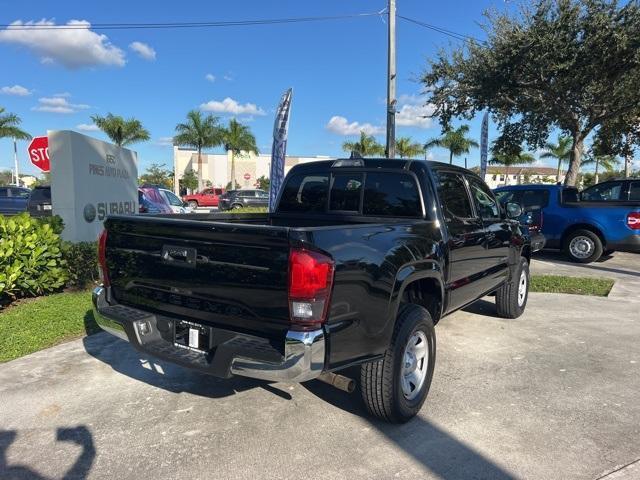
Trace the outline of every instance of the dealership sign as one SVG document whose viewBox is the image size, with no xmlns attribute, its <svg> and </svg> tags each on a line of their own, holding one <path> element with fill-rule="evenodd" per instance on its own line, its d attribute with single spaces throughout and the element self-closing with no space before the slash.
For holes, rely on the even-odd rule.
<svg viewBox="0 0 640 480">
<path fill-rule="evenodd" d="M 48 139 L 47 135 L 42 137 L 37 137 L 33 138 L 28 147 L 28 155 L 32 164 L 43 172 L 50 172 L 50 163 L 48 147 Z"/>
</svg>

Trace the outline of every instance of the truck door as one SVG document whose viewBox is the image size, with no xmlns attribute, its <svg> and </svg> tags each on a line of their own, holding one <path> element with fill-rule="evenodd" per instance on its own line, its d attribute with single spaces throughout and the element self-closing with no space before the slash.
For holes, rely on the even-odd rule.
<svg viewBox="0 0 640 480">
<path fill-rule="evenodd" d="M 438 193 L 448 233 L 447 241 L 449 253 L 448 271 L 446 275 L 448 299 L 448 311 L 459 308 L 476 299 L 481 293 L 478 287 L 478 280 L 486 265 L 485 230 L 481 220 L 475 213 L 464 177 L 459 173 L 451 171 L 438 171 L 436 175 Z"/>
</svg>

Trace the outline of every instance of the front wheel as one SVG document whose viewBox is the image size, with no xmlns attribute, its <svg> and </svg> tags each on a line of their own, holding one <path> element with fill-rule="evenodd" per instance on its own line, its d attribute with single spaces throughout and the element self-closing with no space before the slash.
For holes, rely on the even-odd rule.
<svg viewBox="0 0 640 480">
<path fill-rule="evenodd" d="M 589 230 L 577 230 L 568 235 L 564 244 L 564 249 L 565 253 L 572 261 L 580 263 L 590 263 L 596 261 L 602 256 L 603 250 L 602 242 L 597 234 Z"/>
<path fill-rule="evenodd" d="M 530 277 L 529 272 L 529 265 L 526 258 L 521 257 L 516 271 L 512 278 L 496 291 L 496 306 L 498 317 L 515 319 L 522 315 L 525 309 L 528 298 Z"/>
<path fill-rule="evenodd" d="M 382 359 L 361 365 L 361 389 L 364 402 L 369 413 L 381 419 L 396 423 L 405 423 L 418 413 L 426 399 L 434 372 L 436 348 L 435 332 L 431 316 L 425 308 L 413 304 L 403 307 L 397 320 L 391 342 Z"/>
<path fill-rule="evenodd" d="M 194 210 L 198 208 L 198 202 L 193 200 L 192 200 L 188 202 L 188 206 Z"/>
<path fill-rule="evenodd" d="M 231 208 L 235 210 L 237 210 L 242 208 L 244 207 L 240 204 L 233 204 Z"/>
</svg>

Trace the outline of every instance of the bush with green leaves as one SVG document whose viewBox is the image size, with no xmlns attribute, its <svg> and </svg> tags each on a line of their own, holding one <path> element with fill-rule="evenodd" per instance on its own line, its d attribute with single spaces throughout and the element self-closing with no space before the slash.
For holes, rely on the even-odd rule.
<svg viewBox="0 0 640 480">
<path fill-rule="evenodd" d="M 77 288 L 84 288 L 88 286 L 96 285 L 99 278 L 97 267 L 98 263 L 97 254 L 97 242 L 81 242 L 77 243 L 65 242 L 63 246 L 63 257 L 66 261 L 69 277 L 67 285 Z"/>
<path fill-rule="evenodd" d="M 66 262 L 63 256 L 61 239 L 49 222 L 42 222 L 25 213 L 11 217 L 0 216 L 0 303 L 20 297 L 40 295 L 58 290 L 64 287 L 69 277 Z"/>
</svg>

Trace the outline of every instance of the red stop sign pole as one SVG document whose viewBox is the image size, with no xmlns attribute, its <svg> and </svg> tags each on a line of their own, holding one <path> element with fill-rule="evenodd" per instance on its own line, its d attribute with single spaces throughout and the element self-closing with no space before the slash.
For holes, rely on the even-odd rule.
<svg viewBox="0 0 640 480">
<path fill-rule="evenodd" d="M 48 150 L 48 137 L 44 136 L 42 137 L 34 137 L 28 147 L 28 152 L 29 158 L 32 164 L 43 172 L 50 172 L 50 162 Z"/>
</svg>

